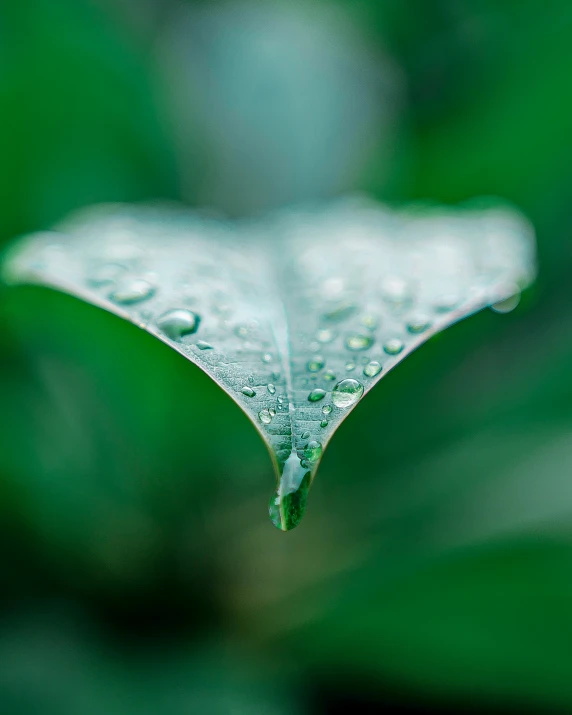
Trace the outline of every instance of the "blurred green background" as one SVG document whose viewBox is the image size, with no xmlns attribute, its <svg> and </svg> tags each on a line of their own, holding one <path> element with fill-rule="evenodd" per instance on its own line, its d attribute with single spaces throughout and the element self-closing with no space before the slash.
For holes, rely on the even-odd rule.
<svg viewBox="0 0 572 715">
<path fill-rule="evenodd" d="M 299 200 L 361 190 L 393 204 L 420 198 L 452 204 L 481 194 L 511 200 L 531 218 L 538 233 L 540 276 L 514 312 L 504 317 L 485 311 L 432 340 L 387 377 L 344 423 L 323 460 L 303 525 L 283 535 L 271 526 L 265 508 L 274 482 L 266 450 L 245 416 L 208 377 L 147 334 L 93 307 L 43 288 L 0 288 L 0 712 L 4 715 L 188 714 L 271 715 L 377 712 L 391 704 L 423 713 L 439 708 L 538 712 L 572 712 L 572 248 L 572 5 L 568 0 L 501 2 L 494 0 L 357 0 L 343 2 L 130 0 L 2 0 L 0 7 L 0 243 L 5 248 L 18 234 L 49 227 L 72 210 L 94 202 L 175 199 L 237 217 Z"/>
</svg>

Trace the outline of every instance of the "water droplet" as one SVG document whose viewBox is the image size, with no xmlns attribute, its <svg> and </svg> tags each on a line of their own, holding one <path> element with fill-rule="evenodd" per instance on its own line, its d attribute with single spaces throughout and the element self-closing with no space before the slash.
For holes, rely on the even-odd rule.
<svg viewBox="0 0 572 715">
<path fill-rule="evenodd" d="M 316 334 L 316 339 L 321 343 L 328 343 L 333 341 L 337 337 L 337 333 L 334 330 L 327 328 L 323 329 L 319 329 Z"/>
<path fill-rule="evenodd" d="M 272 523 L 280 530 L 287 531 L 297 526 L 303 517 L 307 503 L 307 497 L 311 482 L 311 472 L 303 464 L 295 452 L 292 452 L 284 464 L 283 470 L 277 490 L 270 500 L 269 513 Z"/>
<path fill-rule="evenodd" d="M 305 431 L 301 434 L 301 438 L 304 439 L 308 439 L 310 437 L 310 433 L 309 431 Z"/>
<path fill-rule="evenodd" d="M 248 386 L 244 386 L 241 390 L 242 394 L 248 397 L 254 397 L 256 394 L 255 390 Z"/>
<path fill-rule="evenodd" d="M 331 413 L 333 409 L 331 405 L 324 405 L 322 408 L 322 410 L 323 414 L 327 415 Z"/>
<path fill-rule="evenodd" d="M 320 423 L 320 427 L 323 428 L 327 427 L 329 423 L 328 422 L 327 420 L 322 420 Z"/>
<path fill-rule="evenodd" d="M 267 385 L 267 389 L 270 394 L 274 395 L 276 391 L 276 388 L 274 384 L 270 383 Z"/>
<path fill-rule="evenodd" d="M 326 391 L 320 388 L 315 388 L 310 392 L 308 396 L 308 400 L 312 402 L 316 402 L 323 399 L 326 395 Z"/>
<path fill-rule="evenodd" d="M 276 413 L 276 410 L 273 408 L 269 408 L 269 410 L 268 410 L 271 417 L 275 417 Z"/>
<path fill-rule="evenodd" d="M 363 372 L 365 376 L 370 377 L 375 377 L 381 372 L 382 368 L 381 364 L 377 361 L 370 361 L 364 368 Z"/>
<path fill-rule="evenodd" d="M 444 313 L 453 310 L 459 304 L 460 300 L 459 296 L 454 293 L 447 293 L 438 296 L 433 303 L 434 309 L 438 312 Z"/>
<path fill-rule="evenodd" d="M 403 350 L 404 346 L 403 342 L 397 338 L 392 338 L 387 341 L 384 345 L 384 350 L 387 354 L 392 355 L 397 355 Z"/>
<path fill-rule="evenodd" d="M 158 319 L 157 324 L 160 330 L 168 337 L 173 340 L 179 340 L 184 336 L 196 332 L 198 328 L 200 320 L 199 316 L 189 310 L 181 309 L 174 309 L 165 313 Z"/>
<path fill-rule="evenodd" d="M 110 299 L 117 303 L 127 305 L 137 303 L 150 298 L 155 294 L 155 286 L 147 280 L 139 278 L 132 278 L 123 280 L 119 282 L 114 290 L 109 295 Z"/>
<path fill-rule="evenodd" d="M 385 301 L 395 308 L 399 308 L 411 300 L 411 294 L 406 281 L 398 277 L 391 277 L 384 281 L 382 288 L 382 294 Z"/>
<path fill-rule="evenodd" d="M 322 376 L 324 380 L 332 381 L 336 379 L 335 373 L 331 369 L 329 369 L 325 371 L 324 372 Z"/>
<path fill-rule="evenodd" d="M 213 312 L 223 317 L 227 317 L 231 315 L 233 311 L 233 307 L 227 304 L 221 303 L 213 305 Z"/>
<path fill-rule="evenodd" d="M 244 338 L 248 337 L 249 331 L 247 327 L 243 325 L 240 325 L 235 328 L 235 334 L 239 337 Z"/>
<path fill-rule="evenodd" d="M 371 330 L 375 330 L 378 325 L 378 320 L 376 316 L 370 314 L 363 316 L 361 321 L 363 325 L 367 328 Z"/>
<path fill-rule="evenodd" d="M 345 344 L 348 349 L 354 351 L 360 351 L 369 349 L 374 343 L 374 339 L 371 335 L 352 334 L 346 338 Z"/>
<path fill-rule="evenodd" d="M 407 329 L 410 333 L 415 334 L 419 334 L 423 332 L 429 328 L 431 324 L 429 317 L 421 314 L 411 318 L 407 324 Z"/>
<path fill-rule="evenodd" d="M 357 311 L 357 307 L 352 304 L 343 304 L 328 312 L 324 314 L 323 319 L 332 322 L 341 322 L 347 319 Z"/>
<path fill-rule="evenodd" d="M 258 416 L 260 420 L 263 424 L 270 424 L 272 420 L 272 417 L 269 410 L 267 409 L 262 409 L 258 414 Z"/>
<path fill-rule="evenodd" d="M 353 371 L 356 367 L 355 363 L 351 361 L 347 361 L 349 362 L 346 362 L 345 367 L 346 371 Z"/>
<path fill-rule="evenodd" d="M 272 361 L 273 357 L 271 353 L 264 353 L 262 356 L 262 362 L 266 363 L 270 363 Z"/>
<path fill-rule="evenodd" d="M 315 356 L 308 361 L 307 366 L 308 371 L 313 372 L 317 372 L 322 369 L 325 365 L 325 361 L 323 357 L 319 356 Z"/>
<path fill-rule="evenodd" d="M 321 443 L 317 441 L 313 440 L 309 442 L 304 450 L 304 455 L 306 459 L 310 462 L 317 462 L 322 455 L 323 449 Z"/>
<path fill-rule="evenodd" d="M 100 266 L 89 276 L 88 281 L 92 286 L 101 286 L 115 282 L 126 270 L 125 266 L 118 264 L 111 263 Z"/>
<path fill-rule="evenodd" d="M 360 399 L 363 394 L 364 390 L 363 386 L 356 380 L 351 378 L 347 378 L 337 383 L 334 388 L 332 394 L 332 401 L 335 406 L 339 408 L 345 409 L 355 404 Z"/>
<path fill-rule="evenodd" d="M 515 309 L 518 305 L 520 301 L 521 295 L 519 291 L 503 300 L 495 303 L 491 306 L 491 310 L 497 313 L 501 314 L 505 314 L 510 312 Z"/>
<path fill-rule="evenodd" d="M 210 343 L 200 340 L 196 342 L 196 347 L 200 349 L 201 350 L 208 350 L 213 349 L 213 347 Z"/>
</svg>

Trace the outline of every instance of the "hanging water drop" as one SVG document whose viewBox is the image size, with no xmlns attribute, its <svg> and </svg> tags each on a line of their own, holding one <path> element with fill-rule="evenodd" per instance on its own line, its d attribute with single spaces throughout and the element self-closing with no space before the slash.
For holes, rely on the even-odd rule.
<svg viewBox="0 0 572 715">
<path fill-rule="evenodd" d="M 155 294 L 155 286 L 147 280 L 140 278 L 132 278 L 120 281 L 114 290 L 109 295 L 110 299 L 117 303 L 127 305 L 137 303 L 150 298 Z"/>
<path fill-rule="evenodd" d="M 317 462 L 321 458 L 323 449 L 321 443 L 317 441 L 313 440 L 308 443 L 303 452 L 306 459 L 310 462 Z"/>
<path fill-rule="evenodd" d="M 307 497 L 311 482 L 311 472 L 305 467 L 296 453 L 292 452 L 284 464 L 277 490 L 270 500 L 269 513 L 272 523 L 280 530 L 287 531 L 297 526 L 303 517 L 307 503 Z"/>
<path fill-rule="evenodd" d="M 501 314 L 505 314 L 510 312 L 516 308 L 520 302 L 521 294 L 517 287 L 515 285 L 515 293 L 508 297 L 491 305 L 491 310 L 497 313 Z"/>
<path fill-rule="evenodd" d="M 271 423 L 272 419 L 272 415 L 271 415 L 269 410 L 267 409 L 262 409 L 258 414 L 258 416 L 261 422 L 266 425 Z"/>
<path fill-rule="evenodd" d="M 363 386 L 356 380 L 351 378 L 347 378 L 337 383 L 334 388 L 332 394 L 332 401 L 335 406 L 339 408 L 345 409 L 355 404 L 360 399 L 363 394 L 364 390 Z"/>
<path fill-rule="evenodd" d="M 313 372 L 317 372 L 322 369 L 325 365 L 325 361 L 323 357 L 319 356 L 315 356 L 308 361 L 307 366 L 308 371 Z"/>
<path fill-rule="evenodd" d="M 377 361 L 371 361 L 364 367 L 363 371 L 364 375 L 368 377 L 375 377 L 381 372 L 382 368 L 381 364 Z"/>
<path fill-rule="evenodd" d="M 346 338 L 345 343 L 346 347 L 350 350 L 355 351 L 360 351 L 369 349 L 374 343 L 374 339 L 371 335 L 353 334 Z"/>
<path fill-rule="evenodd" d="M 314 402 L 321 400 L 325 397 L 326 393 L 326 391 L 320 388 L 315 388 L 309 393 L 308 398 L 309 401 Z"/>
<path fill-rule="evenodd" d="M 157 321 L 157 325 L 164 334 L 172 340 L 179 340 L 184 336 L 196 332 L 198 328 L 200 320 L 198 315 L 186 309 L 173 309 L 163 314 Z"/>
<path fill-rule="evenodd" d="M 403 349 L 404 345 L 400 339 L 396 338 L 392 338 L 387 341 L 384 345 L 384 350 L 387 354 L 392 355 L 396 355 L 400 353 Z"/>
</svg>

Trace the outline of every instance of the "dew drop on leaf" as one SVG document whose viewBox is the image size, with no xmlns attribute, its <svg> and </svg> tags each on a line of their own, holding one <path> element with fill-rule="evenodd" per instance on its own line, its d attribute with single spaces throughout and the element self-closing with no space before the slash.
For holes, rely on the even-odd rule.
<svg viewBox="0 0 572 715">
<path fill-rule="evenodd" d="M 364 390 L 363 386 L 356 380 L 352 378 L 347 378 L 337 383 L 334 388 L 332 394 L 332 401 L 335 406 L 339 408 L 346 409 L 352 406 L 360 399 L 363 394 Z"/>
<path fill-rule="evenodd" d="M 311 402 L 316 402 L 322 400 L 325 396 L 327 394 L 326 391 L 320 388 L 315 388 L 310 392 L 308 396 L 308 400 Z"/>
<path fill-rule="evenodd" d="M 423 332 L 429 328 L 431 324 L 431 321 L 428 316 L 422 315 L 421 314 L 413 317 L 408 321 L 407 325 L 407 329 L 410 333 L 415 334 L 419 334 Z"/>
<path fill-rule="evenodd" d="M 94 286 L 103 286 L 114 282 L 126 271 L 126 267 L 120 264 L 109 263 L 100 266 L 91 273 L 88 279 L 89 283 Z"/>
<path fill-rule="evenodd" d="M 307 366 L 308 371 L 313 372 L 317 372 L 322 369 L 325 365 L 325 361 L 323 357 L 319 356 L 315 356 L 308 361 Z"/>
<path fill-rule="evenodd" d="M 316 335 L 316 339 L 321 343 L 329 343 L 333 341 L 337 336 L 337 332 L 329 328 L 319 329 Z"/>
<path fill-rule="evenodd" d="M 396 338 L 392 338 L 387 341 L 384 345 L 384 350 L 387 354 L 392 355 L 396 355 L 400 353 L 403 349 L 404 345 L 400 339 Z"/>
<path fill-rule="evenodd" d="M 307 445 L 304 450 L 304 457 L 310 462 L 317 462 L 321 458 L 323 449 L 321 443 L 315 440 L 311 440 Z"/>
<path fill-rule="evenodd" d="M 361 321 L 363 325 L 367 328 L 371 330 L 375 330 L 378 324 L 378 320 L 376 316 L 370 314 L 363 316 Z"/>
<path fill-rule="evenodd" d="M 381 364 L 377 361 L 370 361 L 364 368 L 363 372 L 365 376 L 370 377 L 374 377 L 380 373 L 382 369 Z"/>
<path fill-rule="evenodd" d="M 331 413 L 333 409 L 331 405 L 324 405 L 322 408 L 322 413 L 326 415 L 330 414 Z"/>
<path fill-rule="evenodd" d="M 374 343 L 374 339 L 371 335 L 354 334 L 347 336 L 345 343 L 346 347 L 350 350 L 355 351 L 360 351 L 369 349 Z"/>
<path fill-rule="evenodd" d="M 272 395 L 274 395 L 276 391 L 276 388 L 274 384 L 273 383 L 269 383 L 267 386 L 267 388 L 268 392 Z"/>
<path fill-rule="evenodd" d="M 348 361 L 347 363 L 346 361 L 345 367 L 346 371 L 350 372 L 354 370 L 355 370 L 356 366 L 354 362 L 352 361 Z"/>
<path fill-rule="evenodd" d="M 248 397 L 254 397 L 256 394 L 255 390 L 251 387 L 247 386 L 243 386 L 245 387 L 242 387 L 241 392 L 242 394 Z"/>
<path fill-rule="evenodd" d="M 272 420 L 272 415 L 271 415 L 269 410 L 267 409 L 262 409 L 258 414 L 261 423 L 266 424 L 270 424 Z"/>
<path fill-rule="evenodd" d="M 331 370 L 329 369 L 325 371 L 324 372 L 322 376 L 325 380 L 332 381 L 336 379 L 335 373 Z"/>
<path fill-rule="evenodd" d="M 124 305 L 128 305 L 144 301 L 152 297 L 155 292 L 155 286 L 150 282 L 141 278 L 131 278 L 120 281 L 110 293 L 110 299 L 116 303 Z"/>
<path fill-rule="evenodd" d="M 210 343 L 200 340 L 196 342 L 196 347 L 201 350 L 209 350 L 213 349 L 213 347 Z"/>
<path fill-rule="evenodd" d="M 157 325 L 162 332 L 168 337 L 173 340 L 179 340 L 184 336 L 196 332 L 198 328 L 200 320 L 198 315 L 186 309 L 173 309 L 163 314 L 157 321 Z"/>
</svg>

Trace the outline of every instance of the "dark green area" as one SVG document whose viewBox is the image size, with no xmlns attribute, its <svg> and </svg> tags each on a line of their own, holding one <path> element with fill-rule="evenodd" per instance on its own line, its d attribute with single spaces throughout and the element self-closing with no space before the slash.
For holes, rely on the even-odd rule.
<svg viewBox="0 0 572 715">
<path fill-rule="evenodd" d="M 5 715 L 131 713 L 263 714 L 320 713 L 339 697 L 477 704 L 543 712 L 572 709 L 572 304 L 570 293 L 572 266 L 572 5 L 569 0 L 502 2 L 491 0 L 363 0 L 336 5 L 342 27 L 351 28 L 401 88 L 393 128 L 372 134 L 357 174 L 342 184 L 397 203 L 416 199 L 453 203 L 496 194 L 521 207 L 537 229 L 541 273 L 516 310 L 505 317 L 485 311 L 432 340 L 382 381 L 340 428 L 313 483 L 307 517 L 293 533 L 281 534 L 269 522 L 265 508 L 274 485 L 269 457 L 248 419 L 206 375 L 145 333 L 92 307 L 43 288 L 0 288 L 0 711 Z M 5 248 L 20 233 L 48 228 L 75 208 L 94 202 L 181 198 L 192 204 L 217 195 L 215 210 L 236 212 L 256 204 L 241 173 L 216 194 L 211 157 L 235 150 L 224 144 L 227 127 L 242 127 L 243 115 L 233 114 L 243 86 L 230 83 L 225 102 L 211 100 L 224 66 L 191 55 L 210 81 L 180 88 L 189 104 L 174 99 L 174 85 L 190 68 L 173 61 L 172 26 L 184 27 L 175 2 L 112 0 L 4 0 L 0 5 L 0 245 Z M 270 80 L 251 102 L 272 101 L 274 85 Z M 246 165 L 255 153 L 245 138 L 236 153 Z M 230 1 L 229 26 L 241 22 L 241 3 Z M 273 175 L 262 174 L 262 184 L 280 183 L 280 152 Z M 327 5 L 315 2 L 300 11 L 309 21 Z M 274 114 L 259 141 L 271 151 Z M 204 13 L 225 3 L 187 3 Z M 239 74 L 241 64 L 231 51 L 229 66 Z M 260 42 L 260 53 L 271 53 L 272 43 Z"/>
</svg>

